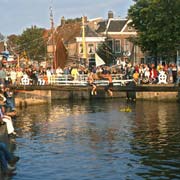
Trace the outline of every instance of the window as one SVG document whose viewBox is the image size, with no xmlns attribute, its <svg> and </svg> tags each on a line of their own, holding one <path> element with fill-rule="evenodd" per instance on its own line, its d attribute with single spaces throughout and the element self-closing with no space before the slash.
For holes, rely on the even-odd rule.
<svg viewBox="0 0 180 180">
<path fill-rule="evenodd" d="M 114 52 L 113 43 L 113 41 L 112 40 L 108 40 L 107 46 L 108 44 L 108 49 L 109 49 L 113 50 L 111 51 Z"/>
<path fill-rule="evenodd" d="M 124 39 L 124 51 L 130 51 L 130 41 L 129 43 L 128 39 Z"/>
<path fill-rule="evenodd" d="M 83 54 L 83 45 L 81 43 L 79 46 L 79 54 Z"/>
<path fill-rule="evenodd" d="M 115 53 L 117 53 L 121 52 L 121 41 L 119 40 L 115 40 Z"/>
<path fill-rule="evenodd" d="M 94 44 L 88 44 L 88 53 L 90 54 L 94 54 L 95 52 L 94 48 Z"/>
</svg>

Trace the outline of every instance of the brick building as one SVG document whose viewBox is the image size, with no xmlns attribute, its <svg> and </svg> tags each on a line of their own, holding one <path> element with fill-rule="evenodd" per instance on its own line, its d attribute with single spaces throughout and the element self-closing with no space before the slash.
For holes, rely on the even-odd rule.
<svg viewBox="0 0 180 180">
<path fill-rule="evenodd" d="M 139 47 L 133 44 L 130 40 L 138 34 L 133 27 L 129 25 L 131 21 L 127 19 L 115 18 L 112 11 L 108 11 L 108 19 L 104 20 L 100 18 L 89 20 L 85 16 L 84 24 L 85 36 L 84 40 L 83 39 L 82 23 L 81 19 L 77 21 L 70 22 L 66 22 L 64 17 L 61 18 L 61 24 L 56 29 L 54 33 L 55 39 L 55 48 L 56 54 L 60 54 L 57 58 L 57 63 L 63 68 L 67 64 L 78 63 L 82 63 L 81 59 L 84 59 L 83 45 L 83 41 L 85 42 L 86 55 L 86 59 L 84 63 L 88 64 L 89 61 L 94 58 L 95 53 L 97 50 L 98 46 L 104 42 L 106 42 L 111 49 L 116 58 L 129 59 L 133 64 L 140 63 L 144 61 L 144 55 L 141 51 Z M 61 46 L 57 47 L 58 42 L 61 41 Z M 63 48 L 61 50 L 58 48 Z M 50 44 L 47 46 L 50 47 Z M 63 54 L 63 57 L 60 55 Z"/>
<path fill-rule="evenodd" d="M 136 37 L 137 33 L 135 29 L 131 26 L 130 27 L 131 20 L 128 19 L 114 18 L 113 12 L 109 10 L 108 15 L 108 19 L 103 21 L 99 22 L 96 32 L 105 36 L 106 36 L 106 40 L 108 45 L 112 50 L 116 57 L 123 58 L 128 58 L 133 64 L 143 62 L 144 60 L 144 54 L 142 53 L 140 48 L 132 43 L 130 40 L 131 39 L 134 37 Z"/>
</svg>

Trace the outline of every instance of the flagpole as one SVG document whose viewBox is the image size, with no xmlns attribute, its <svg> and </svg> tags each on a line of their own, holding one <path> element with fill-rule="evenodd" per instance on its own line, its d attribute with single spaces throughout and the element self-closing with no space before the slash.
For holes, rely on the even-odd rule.
<svg viewBox="0 0 180 180">
<path fill-rule="evenodd" d="M 82 18 L 82 40 L 83 54 L 83 58 L 86 62 L 87 56 L 86 46 L 85 37 L 85 28 L 84 15 Z"/>
<path fill-rule="evenodd" d="M 52 52 L 53 56 L 52 63 L 54 69 L 56 69 L 56 63 L 55 50 L 55 46 L 54 31 L 54 21 L 53 16 L 52 7 L 50 7 L 50 14 L 51 28 L 51 32 L 52 38 L 51 36 L 52 40 Z"/>
</svg>

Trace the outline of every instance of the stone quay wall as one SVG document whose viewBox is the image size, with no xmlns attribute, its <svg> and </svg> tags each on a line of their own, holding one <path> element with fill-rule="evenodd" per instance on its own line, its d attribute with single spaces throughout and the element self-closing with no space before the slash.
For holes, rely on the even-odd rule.
<svg viewBox="0 0 180 180">
<path fill-rule="evenodd" d="M 27 87 L 23 89 L 17 89 L 15 94 L 15 103 L 17 107 L 19 106 L 21 107 L 30 105 L 39 104 L 51 103 L 51 101 L 56 100 L 86 100 L 102 98 L 110 98 L 107 93 L 104 89 L 104 87 L 98 87 L 97 94 L 96 96 L 92 96 L 90 92 L 91 92 L 91 87 L 76 87 L 78 86 L 70 87 L 59 87 L 61 86 L 55 87 L 56 86 L 50 87 L 34 87 L 30 86 L 32 87 Z M 180 87 L 158 85 L 154 86 L 147 86 L 127 87 L 121 86 L 117 87 L 113 87 L 113 98 L 127 98 L 127 94 L 130 94 L 130 96 L 135 97 L 137 101 L 138 100 L 145 100 L 166 101 L 179 101 L 180 99 Z"/>
</svg>

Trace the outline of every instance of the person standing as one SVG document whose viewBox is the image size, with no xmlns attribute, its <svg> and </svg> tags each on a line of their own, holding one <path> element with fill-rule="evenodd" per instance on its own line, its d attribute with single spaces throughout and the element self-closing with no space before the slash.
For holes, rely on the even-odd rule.
<svg viewBox="0 0 180 180">
<path fill-rule="evenodd" d="M 6 72 L 3 67 L 0 67 L 0 84 L 5 84 Z"/>
<path fill-rule="evenodd" d="M 10 68 L 10 73 L 11 83 L 12 85 L 16 85 L 17 75 L 16 70 L 17 69 L 13 68 L 11 70 Z"/>
<path fill-rule="evenodd" d="M 136 69 L 135 72 L 133 74 L 133 78 L 136 83 L 136 84 L 140 84 L 139 79 L 139 73 Z"/>
<path fill-rule="evenodd" d="M 79 74 L 78 70 L 76 66 L 74 66 L 71 71 L 71 74 L 74 80 L 78 80 Z"/>
<path fill-rule="evenodd" d="M 16 73 L 16 79 L 17 77 L 16 82 L 17 84 L 15 85 L 20 85 L 21 84 L 21 80 L 23 76 L 23 72 L 22 72 L 21 68 L 17 68 Z"/>
<path fill-rule="evenodd" d="M 175 84 L 177 80 L 177 68 L 176 64 L 172 64 L 172 71 L 173 83 Z"/>
</svg>

